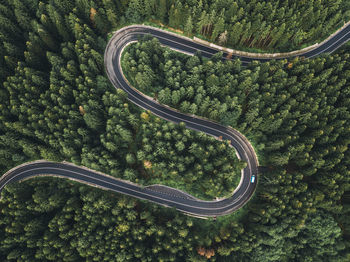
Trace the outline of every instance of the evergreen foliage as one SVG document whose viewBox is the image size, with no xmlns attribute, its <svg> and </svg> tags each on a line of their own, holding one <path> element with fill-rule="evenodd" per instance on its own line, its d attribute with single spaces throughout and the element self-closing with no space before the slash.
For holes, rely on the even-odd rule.
<svg viewBox="0 0 350 262">
<path fill-rule="evenodd" d="M 260 164 L 265 166 L 255 196 L 240 213 L 218 218 L 216 222 L 189 217 L 174 210 L 65 180 L 53 178 L 38 178 L 9 185 L 1 192 L 0 211 L 0 261 L 208 261 L 287 261 L 350 261 L 350 240 L 349 113 L 349 87 L 350 67 L 348 50 L 310 60 L 276 61 L 252 64 L 244 69 L 238 60 L 222 63 L 217 55 L 210 61 L 197 56 L 189 57 L 161 48 L 156 40 L 146 40 L 129 47 L 123 58 L 124 71 L 136 87 L 163 103 L 187 112 L 206 117 L 238 129 L 250 139 L 258 152 Z M 217 141 L 202 134 L 165 122 L 129 103 L 124 92 L 112 88 L 104 73 L 103 56 L 108 32 L 124 23 L 152 18 L 185 30 L 186 35 L 197 32 L 228 45 L 286 49 L 323 38 L 348 19 L 349 1 L 239 1 L 91 0 L 0 0 L 0 173 L 22 163 L 34 159 L 65 160 L 145 185 L 156 183 L 174 186 L 204 198 L 226 195 L 236 185 L 241 165 L 225 141 Z M 203 187 L 195 189 L 194 183 Z"/>
<path fill-rule="evenodd" d="M 249 207 L 251 212 L 248 216 L 251 223 L 256 223 L 253 230 L 261 244 L 252 251 L 257 261 L 279 261 L 283 258 L 306 261 L 319 258 L 335 261 L 345 259 L 340 251 L 345 249 L 350 244 L 342 239 L 342 234 L 347 235 L 347 224 L 344 220 L 343 210 L 347 210 L 340 200 L 349 186 L 350 177 L 347 166 L 349 155 L 348 147 L 350 142 L 349 121 L 349 73 L 350 65 L 348 61 L 350 56 L 346 49 L 335 55 L 327 55 L 309 60 L 296 58 L 291 61 L 281 60 L 262 63 L 254 62 L 247 67 L 242 67 L 239 60 L 221 62 L 221 54 L 205 60 L 199 55 L 187 56 L 162 47 L 156 39 L 145 38 L 137 43 L 129 46 L 123 56 L 123 65 L 130 82 L 141 91 L 158 99 L 160 103 L 168 105 L 186 113 L 199 115 L 234 127 L 246 135 L 256 148 L 259 158 L 259 162 L 266 170 L 261 176 L 258 192 L 260 199 L 256 199 Z M 147 75 L 146 70 L 151 70 L 150 83 L 139 85 L 136 76 Z M 277 226 L 268 230 L 260 224 Z M 321 239 L 327 239 L 336 244 L 322 243 Z M 301 246 L 299 242 L 300 237 L 305 239 Z M 231 253 L 224 248 L 223 254 Z M 336 224 L 342 221 L 341 228 Z M 287 246 L 291 253 L 285 252 Z"/>
<path fill-rule="evenodd" d="M 255 0 L 251 1 L 241 0 L 168 0 L 130 0 L 127 11 L 127 18 L 134 22 L 142 22 L 150 17 L 172 27 L 182 30 L 187 34 L 199 34 L 211 41 L 222 42 L 219 37 L 225 33 L 227 38 L 225 44 L 234 48 L 250 48 L 270 50 L 273 52 L 298 49 L 305 44 L 315 43 L 327 37 L 334 31 L 350 19 L 350 5 L 348 0 L 319 0 L 297 1 L 281 1 L 267 0 L 263 1 Z M 150 9 L 149 6 L 156 6 Z"/>
</svg>

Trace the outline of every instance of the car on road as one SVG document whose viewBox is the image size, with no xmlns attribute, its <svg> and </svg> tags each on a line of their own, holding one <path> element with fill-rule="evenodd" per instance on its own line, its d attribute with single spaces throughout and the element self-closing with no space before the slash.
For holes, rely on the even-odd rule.
<svg viewBox="0 0 350 262">
<path fill-rule="evenodd" d="M 251 183 L 254 183 L 255 181 L 255 175 L 251 176 Z"/>
</svg>

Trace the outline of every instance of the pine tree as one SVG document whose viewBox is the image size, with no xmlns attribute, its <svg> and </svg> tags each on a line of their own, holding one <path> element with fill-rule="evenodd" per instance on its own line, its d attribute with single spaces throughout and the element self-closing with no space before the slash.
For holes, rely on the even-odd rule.
<svg viewBox="0 0 350 262">
<path fill-rule="evenodd" d="M 190 36 L 192 34 L 193 28 L 193 24 L 191 15 L 189 16 L 188 16 L 186 24 L 184 28 L 184 33 L 188 36 Z"/>
</svg>

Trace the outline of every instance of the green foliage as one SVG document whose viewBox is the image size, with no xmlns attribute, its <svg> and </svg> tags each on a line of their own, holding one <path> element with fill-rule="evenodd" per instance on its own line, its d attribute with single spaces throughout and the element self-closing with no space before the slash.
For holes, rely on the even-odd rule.
<svg viewBox="0 0 350 262">
<path fill-rule="evenodd" d="M 38 178 L 9 185 L 1 192 L 0 209 L 0 261 L 207 261 L 201 252 L 214 252 L 213 261 L 349 261 L 350 254 L 349 199 L 349 84 L 350 68 L 348 51 L 311 60 L 293 60 L 290 67 L 285 61 L 254 63 L 247 68 L 242 67 L 238 60 L 222 63 L 219 54 L 211 60 L 204 60 L 199 56 L 187 57 L 162 48 L 156 40 L 146 40 L 129 47 L 124 56 L 123 67 L 132 84 L 159 101 L 182 111 L 207 117 L 238 129 L 252 141 L 264 168 L 255 197 L 248 203 L 241 218 L 233 214 L 213 221 L 196 219 L 171 209 L 56 178 Z M 349 1 L 235 1 L 95 0 L 55 0 L 49 1 L 27 0 L 2 0 L 0 4 L 0 167 L 1 173 L 23 162 L 43 158 L 56 161 L 65 160 L 145 185 L 159 183 L 176 187 L 204 198 L 223 196 L 232 191 L 239 178 L 239 169 L 245 165 L 237 160 L 232 149 L 227 143 L 161 120 L 128 103 L 126 93 L 113 89 L 104 73 L 103 57 L 107 33 L 112 29 L 122 26 L 121 22 L 139 22 L 151 18 L 184 30 L 187 35 L 197 31 L 214 41 L 233 46 L 288 49 L 323 38 L 349 18 Z"/>
<path fill-rule="evenodd" d="M 220 62 L 221 53 L 211 59 L 203 61 L 199 56 L 183 56 L 164 48 L 160 50 L 160 45 L 154 40 L 146 39 L 126 49 L 128 59 L 123 61 L 128 76 L 136 76 L 142 68 L 151 67 L 157 76 L 151 85 L 141 87 L 143 91 L 156 97 L 161 102 L 184 112 L 203 116 L 237 128 L 251 140 L 258 153 L 260 165 L 265 166 L 258 189 L 259 198 L 250 205 L 250 226 L 258 240 L 253 252 L 254 261 L 280 261 L 288 258 L 309 261 L 326 257 L 328 261 L 345 260 L 348 255 L 345 251 L 348 244 L 340 235 L 347 234 L 344 214 L 337 218 L 344 206 L 338 201 L 349 186 L 350 177 L 346 167 L 349 157 L 348 147 L 350 140 L 348 125 L 349 119 L 348 89 L 347 82 L 350 75 L 346 73 L 349 69 L 349 54 L 345 52 L 332 56 L 325 56 L 307 61 L 296 59 L 287 63 L 283 61 L 274 61 L 263 63 L 254 62 L 246 68 L 241 68 L 238 61 Z M 218 249 L 220 255 L 229 255 L 233 250 L 223 246 Z M 158 63 L 153 63 L 151 49 L 156 54 Z M 201 157 L 199 148 L 191 147 L 197 155 Z M 139 89 L 138 82 L 131 77 L 130 81 Z M 174 144 L 178 150 L 182 150 L 182 143 Z M 211 165 L 203 165 L 204 170 L 211 170 Z M 337 219 L 344 225 L 344 229 L 339 228 Z M 148 54 L 147 59 L 139 54 Z M 139 67 L 132 67 L 133 63 Z"/>
<path fill-rule="evenodd" d="M 350 10 L 350 6 L 346 0 L 334 0 L 330 1 L 320 0 L 300 1 L 296 2 L 286 1 L 256 1 L 234 0 L 221 1 L 197 0 L 188 1 L 182 0 L 175 0 L 167 1 L 159 0 L 158 8 L 152 12 L 153 18 L 159 18 L 163 23 L 165 22 L 170 26 L 184 30 L 186 34 L 192 34 L 192 26 L 194 26 L 193 30 L 210 40 L 236 48 L 252 48 L 267 49 L 273 52 L 277 50 L 283 51 L 295 49 L 299 49 L 306 44 L 317 42 L 326 37 L 349 20 Z M 130 1 L 129 6 L 129 10 L 138 10 L 138 8 L 134 8 L 135 3 L 139 1 Z M 138 19 L 147 17 L 145 9 L 139 12 Z M 150 0 L 144 0 L 145 4 Z M 165 18 L 168 11 L 168 19 Z M 220 36 L 224 33 L 224 39 Z"/>
<path fill-rule="evenodd" d="M 236 157 L 234 149 L 224 142 L 219 143 L 218 141 L 211 137 L 206 136 L 201 133 L 188 130 L 184 125 L 175 125 L 156 118 L 155 121 L 143 121 L 140 127 L 141 136 L 137 153 L 137 159 L 143 171 L 142 184 L 162 184 L 166 181 L 166 185 L 189 192 L 198 197 L 210 199 L 226 196 L 233 192 L 240 180 L 241 163 Z"/>
</svg>

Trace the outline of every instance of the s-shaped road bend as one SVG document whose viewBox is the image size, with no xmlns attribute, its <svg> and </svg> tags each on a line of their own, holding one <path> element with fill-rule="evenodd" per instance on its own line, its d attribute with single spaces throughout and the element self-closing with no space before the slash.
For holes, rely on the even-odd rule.
<svg viewBox="0 0 350 262">
<path fill-rule="evenodd" d="M 54 176 L 66 178 L 104 189 L 120 193 L 166 206 L 175 208 L 182 212 L 193 216 L 204 217 L 214 217 L 228 214 L 238 209 L 248 202 L 253 194 L 257 184 L 258 172 L 258 160 L 253 148 L 247 139 L 235 129 L 218 124 L 209 120 L 190 115 L 184 114 L 161 104 L 132 87 L 123 75 L 121 64 L 121 56 L 124 48 L 129 44 L 138 40 L 140 36 L 148 34 L 158 39 L 161 44 L 177 51 L 189 54 L 193 54 L 199 51 L 203 57 L 209 58 L 218 52 L 218 50 L 195 42 L 188 38 L 155 28 L 141 25 L 132 25 L 116 31 L 108 43 L 105 52 L 104 58 L 106 73 L 115 88 L 120 88 L 126 92 L 130 101 L 140 107 L 168 121 L 176 123 L 184 122 L 187 128 L 203 132 L 209 135 L 231 141 L 231 145 L 234 147 L 239 158 L 248 164 L 242 171 L 241 180 L 239 185 L 230 197 L 221 200 L 211 201 L 203 201 L 181 191 L 161 186 L 145 187 L 109 176 L 99 172 L 64 162 L 60 163 L 41 160 L 22 164 L 10 170 L 0 178 L 0 192 L 7 184 L 38 176 Z M 350 26 L 347 26 L 319 47 L 302 55 L 307 58 L 326 52 L 332 52 L 344 43 L 350 38 Z M 254 60 L 265 61 L 269 59 L 250 58 L 238 56 L 244 65 Z M 251 182 L 252 176 L 256 177 L 254 183 Z M 223 59 L 228 54 L 223 53 Z"/>
</svg>

